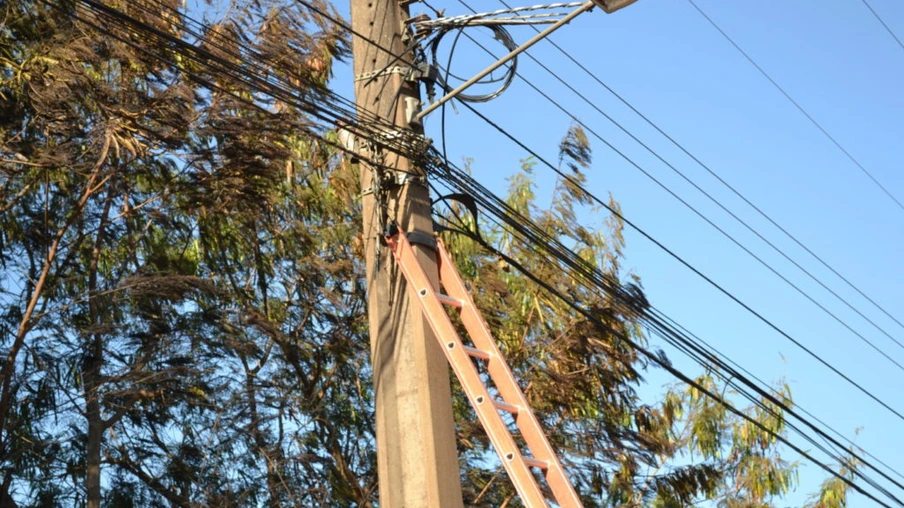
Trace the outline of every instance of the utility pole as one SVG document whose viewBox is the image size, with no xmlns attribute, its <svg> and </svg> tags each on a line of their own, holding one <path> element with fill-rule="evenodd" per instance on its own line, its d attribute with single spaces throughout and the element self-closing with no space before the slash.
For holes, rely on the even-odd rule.
<svg viewBox="0 0 904 508">
<path fill-rule="evenodd" d="M 430 199 L 423 170 L 404 157 L 389 151 L 378 153 L 367 153 L 368 160 L 382 159 L 383 167 L 398 170 L 390 171 L 370 166 L 362 159 L 361 167 L 364 249 L 366 261 L 371 353 L 375 390 L 376 430 L 380 506 L 385 508 L 420 507 L 458 508 L 463 505 L 453 416 L 448 363 L 416 302 L 409 301 L 409 289 L 383 240 L 383 226 L 396 222 L 402 232 L 413 232 L 409 238 L 417 245 L 419 260 L 437 284 L 435 250 L 428 245 L 433 237 Z M 424 134 L 419 122 L 411 123 L 420 97 L 417 83 L 406 81 L 404 71 L 410 67 L 411 53 L 406 53 L 408 9 L 396 0 L 351 0 L 351 16 L 354 33 L 352 45 L 356 100 L 360 120 L 375 114 L 401 131 Z"/>
<path fill-rule="evenodd" d="M 359 141 L 359 149 L 367 156 L 361 162 L 364 250 L 366 266 L 370 336 L 375 395 L 377 453 L 380 505 L 385 508 L 422 507 L 458 508 L 463 506 L 453 418 L 448 363 L 417 302 L 411 301 L 406 281 L 384 241 L 386 225 L 396 225 L 414 247 L 417 259 L 435 288 L 439 288 L 430 201 L 424 170 L 405 157 L 390 150 L 364 147 Z M 598 6 L 609 14 L 637 0 L 587 0 L 577 9 L 420 113 L 419 83 L 410 80 L 413 56 L 410 47 L 408 0 L 351 0 L 353 66 L 359 127 L 355 131 L 384 130 L 366 123 L 375 116 L 381 124 L 395 127 L 384 134 L 389 142 L 424 135 L 420 120 L 430 112 L 581 13 Z"/>
</svg>

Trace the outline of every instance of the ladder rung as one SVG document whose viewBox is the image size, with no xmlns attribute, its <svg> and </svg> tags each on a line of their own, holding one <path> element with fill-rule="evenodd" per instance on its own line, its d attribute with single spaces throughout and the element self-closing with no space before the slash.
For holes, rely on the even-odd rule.
<svg viewBox="0 0 904 508">
<path fill-rule="evenodd" d="M 491 355 L 487 352 L 470 346 L 464 345 L 463 347 L 466 353 L 471 356 L 477 358 L 484 360 L 489 360 Z"/>
<path fill-rule="evenodd" d="M 521 458 L 525 465 L 543 470 L 547 470 L 549 465 L 548 461 L 540 460 L 533 457 L 521 455 Z M 515 457 L 517 452 L 510 452 L 505 455 L 505 459 L 508 461 L 512 461 Z"/>
<path fill-rule="evenodd" d="M 548 461 L 541 460 L 531 457 L 525 456 L 521 456 L 525 464 L 531 467 L 534 467 L 545 471 L 548 467 Z"/>
<path fill-rule="evenodd" d="M 468 397 L 471 401 L 489 437 L 525 506 L 549 506 L 546 492 L 539 482 L 537 471 L 541 472 L 554 499 L 553 506 L 576 508 L 582 506 L 580 500 L 542 429 L 541 425 L 530 409 L 529 403 L 500 352 L 495 340 L 455 268 L 454 262 L 437 237 L 436 241 L 438 280 L 429 278 L 406 235 L 394 234 L 387 241 L 410 287 L 415 288 L 416 299 Z M 500 414 L 504 411 L 512 413 L 520 436 L 518 440 L 513 435 L 512 421 Z M 467 330 L 469 347 L 464 344 L 457 325 Z M 488 391 L 487 378 L 492 380 L 495 396 Z M 459 321 L 453 323 L 450 314 L 455 314 Z M 476 365 L 475 359 L 484 361 L 486 365 Z M 456 307 L 454 312 L 443 307 Z"/>
<path fill-rule="evenodd" d="M 463 307 L 463 301 L 459 299 L 451 297 L 447 295 L 439 293 L 436 293 L 436 296 L 440 302 L 446 305 L 459 308 Z"/>
<path fill-rule="evenodd" d="M 499 400 L 494 400 L 493 403 L 495 407 L 499 410 L 508 412 L 514 415 L 518 414 L 520 410 L 519 407 Z"/>
</svg>

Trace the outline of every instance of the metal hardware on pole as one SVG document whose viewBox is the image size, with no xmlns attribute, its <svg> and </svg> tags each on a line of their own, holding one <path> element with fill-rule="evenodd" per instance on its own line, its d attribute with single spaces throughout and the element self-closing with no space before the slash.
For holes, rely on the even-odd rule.
<svg viewBox="0 0 904 508">
<path fill-rule="evenodd" d="M 579 7 L 567 15 L 503 57 L 438 100 L 430 105 L 416 116 L 417 119 L 421 119 L 471 86 L 482 79 L 532 46 L 555 31 L 571 21 L 579 15 L 591 9 L 598 4 L 593 0 L 588 0 Z"/>
</svg>

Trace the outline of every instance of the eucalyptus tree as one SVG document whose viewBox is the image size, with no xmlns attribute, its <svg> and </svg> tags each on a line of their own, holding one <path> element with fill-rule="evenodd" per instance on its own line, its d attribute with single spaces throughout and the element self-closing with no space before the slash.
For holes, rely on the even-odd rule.
<svg viewBox="0 0 904 508">
<path fill-rule="evenodd" d="M 764 431 L 692 387 L 674 385 L 657 401 L 644 400 L 637 394 L 645 372 L 654 367 L 627 340 L 651 348 L 644 334 L 644 324 L 633 306 L 626 306 L 599 287 L 583 282 L 506 228 L 471 215 L 469 207 L 454 203 L 445 213 L 444 222 L 453 232 L 447 240 L 465 278 L 471 282 L 476 301 L 503 347 L 509 363 L 524 387 L 533 408 L 549 430 L 552 444 L 561 453 L 587 506 L 687 506 L 708 498 L 727 506 L 768 506 L 795 487 L 797 464 L 783 460 L 776 436 L 786 432 L 782 408 L 764 399 L 741 407 L 744 413 L 765 425 Z M 574 127 L 561 142 L 560 162 L 570 178 L 557 178 L 551 191 L 537 197 L 537 175 L 531 158 L 510 179 L 507 206 L 567 246 L 631 295 L 641 309 L 647 306 L 639 276 L 623 268 L 624 226 L 616 214 L 603 214 L 583 188 L 593 155 L 582 129 Z M 497 462 L 489 461 L 488 442 L 461 398 L 456 406 L 461 424 L 461 442 L 468 469 L 465 477 L 468 502 L 493 507 L 517 503 L 514 490 Z M 709 372 L 695 380 L 707 390 L 728 395 L 734 405 L 743 401 L 717 384 L 718 372 Z M 786 385 L 778 385 L 771 394 L 790 407 L 792 401 Z M 590 311 L 584 314 L 546 291 L 545 285 Z M 609 200 L 610 209 L 621 211 L 617 201 Z"/>
<path fill-rule="evenodd" d="M 351 457 L 345 436 L 368 426 L 331 413 L 365 414 L 337 387 L 361 373 L 348 358 L 360 348 L 359 293 L 349 238 L 355 230 L 340 176 L 329 172 L 339 161 L 307 138 L 287 132 L 271 105 L 236 87 L 232 76 L 212 75 L 196 64 L 175 65 L 163 58 L 174 48 L 139 32 L 103 24 L 93 12 L 80 4 L 23 1 L 6 2 L 3 8 L 0 148 L 3 158 L 3 203 L 0 218 L 4 359 L 0 373 L 0 499 L 25 505 L 100 504 L 104 496 L 119 503 L 222 504 L 268 499 L 271 504 L 327 498 L 357 479 L 356 460 L 370 467 L 366 449 Z M 300 86 L 323 86 L 323 63 L 343 49 L 336 32 L 310 35 L 280 5 L 255 2 L 235 10 L 193 43 L 228 49 L 246 33 L 257 33 L 254 50 L 269 53 L 291 47 L 291 56 L 271 65 L 273 72 L 291 73 Z M 111 3 L 125 15 L 174 38 L 187 38 L 178 1 Z M 336 489 L 325 489 L 320 479 L 327 472 L 336 476 Z M 350 496 L 367 497 L 367 484 Z"/>
</svg>

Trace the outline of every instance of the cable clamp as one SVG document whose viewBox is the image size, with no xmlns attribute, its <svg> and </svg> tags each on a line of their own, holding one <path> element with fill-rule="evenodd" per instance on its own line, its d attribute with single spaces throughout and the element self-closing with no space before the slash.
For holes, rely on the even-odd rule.
<svg viewBox="0 0 904 508">
<path fill-rule="evenodd" d="M 402 74 L 406 80 L 411 80 L 413 76 L 417 73 L 417 69 L 409 66 L 393 66 L 376 71 L 361 74 L 355 77 L 355 82 L 369 80 L 376 77 L 380 77 L 395 74 Z"/>
<path fill-rule="evenodd" d="M 425 175 L 401 171 L 395 171 L 395 184 L 399 186 L 409 185 L 414 184 L 426 187 L 427 180 Z"/>
<path fill-rule="evenodd" d="M 379 130 L 371 133 L 370 143 L 376 148 L 388 148 L 389 150 L 398 152 L 399 148 L 407 148 L 406 156 L 412 157 L 413 152 L 426 152 L 432 144 L 432 139 L 428 138 L 421 134 L 409 129 L 379 127 Z"/>
<path fill-rule="evenodd" d="M 426 62 L 419 62 L 414 66 L 393 66 L 381 70 L 361 74 L 355 77 L 355 82 L 366 81 L 375 78 L 394 74 L 398 74 L 402 75 L 404 80 L 409 81 L 423 80 L 430 81 L 435 81 L 439 73 L 435 67 Z"/>
</svg>

